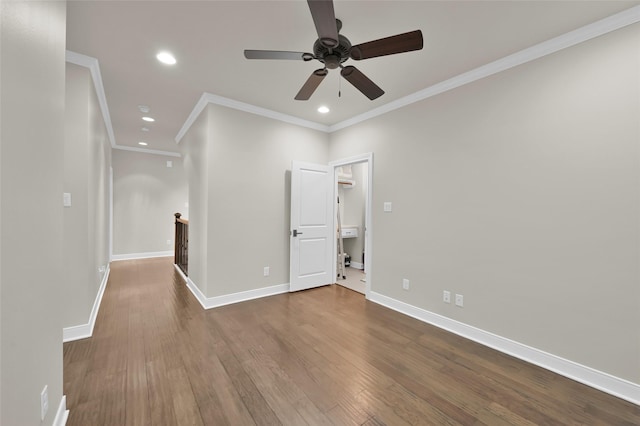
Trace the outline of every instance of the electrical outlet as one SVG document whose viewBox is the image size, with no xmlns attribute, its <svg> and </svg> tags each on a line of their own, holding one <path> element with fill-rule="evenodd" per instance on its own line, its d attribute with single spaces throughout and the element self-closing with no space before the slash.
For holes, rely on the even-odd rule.
<svg viewBox="0 0 640 426">
<path fill-rule="evenodd" d="M 447 290 L 443 291 L 443 301 L 446 303 L 451 303 L 451 295 L 450 291 L 445 291 Z"/>
<path fill-rule="evenodd" d="M 461 307 L 463 307 L 463 295 L 457 294 L 455 296 L 455 305 Z"/>
<path fill-rule="evenodd" d="M 171 245 L 171 241 L 172 242 L 169 238 L 167 241 L 167 245 Z"/>
<path fill-rule="evenodd" d="M 48 398 L 48 387 L 49 386 L 45 385 L 41 393 L 41 420 L 45 420 L 44 419 L 47 413 L 49 405 Z"/>
<path fill-rule="evenodd" d="M 263 270 L 264 277 L 268 277 L 270 274 L 270 268 L 269 266 L 265 266 Z"/>
<path fill-rule="evenodd" d="M 410 288 L 410 283 L 408 279 L 403 279 L 402 282 L 402 288 L 405 290 L 409 290 Z"/>
</svg>

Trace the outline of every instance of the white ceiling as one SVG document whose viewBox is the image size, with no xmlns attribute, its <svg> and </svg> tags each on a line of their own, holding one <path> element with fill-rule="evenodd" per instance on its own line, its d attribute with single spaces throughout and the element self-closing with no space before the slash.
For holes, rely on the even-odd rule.
<svg viewBox="0 0 640 426">
<path fill-rule="evenodd" d="M 175 138 L 202 94 L 206 92 L 326 125 L 335 124 L 421 90 L 462 73 L 634 6 L 638 1 L 465 1 L 334 1 L 336 17 L 343 21 L 342 34 L 355 44 L 417 29 L 423 30 L 424 50 L 361 61 L 348 60 L 387 92 L 375 101 L 370 101 L 343 79 L 341 85 L 342 96 L 338 98 L 339 70 L 332 70 L 309 101 L 294 101 L 294 97 L 312 71 L 321 67 L 320 62 L 245 60 L 243 49 L 288 50 L 310 52 L 317 35 L 306 1 L 235 1 L 72 1 L 68 2 L 67 31 L 67 49 L 98 59 L 117 145 L 140 148 L 137 141 L 146 140 L 149 149 L 178 152 Z M 173 66 L 162 65 L 154 57 L 159 50 L 170 50 L 179 61 Z M 156 122 L 144 123 L 137 107 L 141 104 L 148 105 Z M 322 104 L 332 109 L 329 114 L 321 115 L 316 110 Z M 141 132 L 143 126 L 149 127 L 150 132 Z"/>
</svg>

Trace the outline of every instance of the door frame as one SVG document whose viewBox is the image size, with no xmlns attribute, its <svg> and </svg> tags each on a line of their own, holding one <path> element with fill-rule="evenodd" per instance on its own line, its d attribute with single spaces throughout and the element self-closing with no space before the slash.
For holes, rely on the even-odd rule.
<svg viewBox="0 0 640 426">
<path fill-rule="evenodd" d="M 336 229 L 337 215 L 337 205 L 338 187 L 337 168 L 343 166 L 358 163 L 367 163 L 367 198 L 365 208 L 365 227 L 366 231 L 365 244 L 365 256 L 364 260 L 367 270 L 365 286 L 365 298 L 369 301 L 371 293 L 371 287 L 373 276 L 372 252 L 373 230 L 372 211 L 373 189 L 373 152 L 366 153 L 334 161 L 328 163 L 333 170 L 334 181 L 333 188 L 333 229 Z M 334 237 L 333 252 L 333 277 L 337 277 L 337 239 Z"/>
</svg>

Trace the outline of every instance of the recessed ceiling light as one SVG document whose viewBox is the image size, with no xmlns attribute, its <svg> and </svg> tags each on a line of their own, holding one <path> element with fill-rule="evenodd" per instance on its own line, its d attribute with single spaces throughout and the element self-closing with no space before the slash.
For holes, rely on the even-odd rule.
<svg viewBox="0 0 640 426">
<path fill-rule="evenodd" d="M 176 59 L 175 58 L 171 53 L 164 51 L 163 52 L 159 52 L 156 56 L 157 59 L 161 62 L 168 65 L 172 65 L 176 63 Z"/>
<path fill-rule="evenodd" d="M 142 146 L 147 146 L 148 144 L 148 143 L 141 141 L 137 143 Z"/>
<path fill-rule="evenodd" d="M 155 120 L 155 119 L 151 117 L 146 116 L 141 118 L 144 119 L 142 120 L 149 122 L 154 122 Z"/>
<path fill-rule="evenodd" d="M 320 113 L 325 114 L 329 112 L 331 110 L 327 107 L 325 106 L 321 106 L 316 110 Z"/>
<path fill-rule="evenodd" d="M 146 127 L 142 127 L 141 130 L 141 131 L 146 132 L 150 131 L 148 130 L 150 129 Z"/>
<path fill-rule="evenodd" d="M 151 110 L 150 109 L 148 106 L 144 105 L 138 105 L 138 109 L 141 110 L 139 111 L 146 114 L 147 113 Z"/>
</svg>

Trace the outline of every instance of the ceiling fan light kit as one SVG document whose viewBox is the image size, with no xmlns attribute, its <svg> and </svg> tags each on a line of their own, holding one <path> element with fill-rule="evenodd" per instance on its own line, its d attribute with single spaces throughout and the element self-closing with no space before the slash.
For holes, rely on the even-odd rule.
<svg viewBox="0 0 640 426">
<path fill-rule="evenodd" d="M 340 72 L 343 77 L 370 100 L 374 100 L 383 95 L 384 91 L 358 69 L 352 65 L 342 66 L 347 59 L 360 60 L 418 50 L 423 49 L 423 41 L 422 32 L 418 30 L 379 39 L 353 46 L 347 38 L 339 33 L 342 27 L 342 22 L 335 18 L 333 0 L 307 0 L 308 5 L 315 25 L 318 37 L 313 46 L 313 53 L 284 51 L 262 50 L 244 50 L 245 58 L 250 59 L 301 60 L 305 61 L 316 60 L 324 64 L 323 68 L 314 71 L 304 84 L 294 99 L 299 100 L 308 100 L 326 76 L 329 69 L 341 68 Z"/>
</svg>

